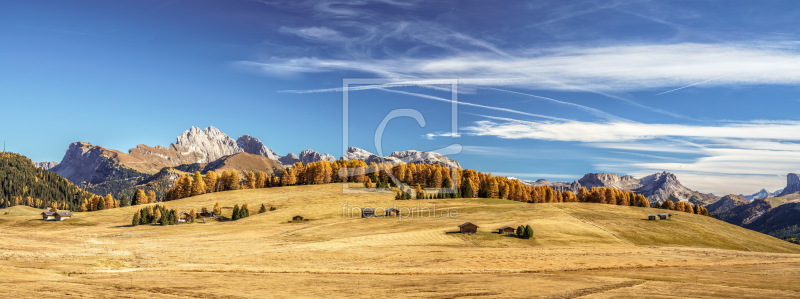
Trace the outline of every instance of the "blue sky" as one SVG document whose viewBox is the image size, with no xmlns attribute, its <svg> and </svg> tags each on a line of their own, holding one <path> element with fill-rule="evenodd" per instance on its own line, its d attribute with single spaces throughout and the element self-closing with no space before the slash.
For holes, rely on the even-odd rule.
<svg viewBox="0 0 800 299">
<path fill-rule="evenodd" d="M 60 160 L 69 142 L 84 141 L 123 151 L 138 144 L 166 145 L 189 126 L 214 126 L 234 137 L 244 134 L 256 136 L 281 155 L 309 148 L 339 156 L 342 151 L 343 79 L 384 79 L 384 84 L 355 84 L 349 92 L 349 144 L 375 152 L 374 135 L 381 121 L 395 109 L 411 109 L 426 119 L 424 128 L 407 116 L 388 121 L 381 145 L 384 153 L 405 149 L 436 150 L 458 143 L 463 151 L 451 156 L 468 168 L 528 179 L 573 180 L 588 172 L 613 172 L 640 176 L 659 171 L 673 171 L 689 188 L 718 193 L 744 193 L 782 188 L 786 172 L 800 171 L 800 25 L 800 3 L 793 1 L 557 1 L 398 1 L 390 0 L 314 1 L 225 0 L 49 1 L 29 0 L 0 3 L 0 102 L 0 138 L 13 150 L 39 161 Z M 457 80 L 457 134 L 453 134 L 450 84 Z"/>
</svg>

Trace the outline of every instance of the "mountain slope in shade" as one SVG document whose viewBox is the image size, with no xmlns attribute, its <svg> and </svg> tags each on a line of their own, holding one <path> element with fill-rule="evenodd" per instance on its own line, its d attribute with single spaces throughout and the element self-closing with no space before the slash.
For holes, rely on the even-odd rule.
<svg viewBox="0 0 800 299">
<path fill-rule="evenodd" d="M 751 222 L 743 226 L 747 228 L 783 239 L 791 238 L 800 239 L 800 203 L 794 202 L 781 205 L 765 213 Z"/>
<path fill-rule="evenodd" d="M 789 173 L 787 176 L 787 185 L 778 196 L 783 196 L 795 193 L 800 192 L 800 175 L 799 175 L 795 173 Z"/>
<path fill-rule="evenodd" d="M 228 170 L 239 171 L 240 173 L 264 171 L 269 174 L 273 174 L 278 170 L 282 170 L 283 166 L 277 161 L 263 156 L 246 153 L 237 153 L 235 154 L 226 156 L 207 164 L 203 171 L 204 172 L 212 170 L 218 172 Z"/>
<path fill-rule="evenodd" d="M 262 156 L 266 157 L 270 159 L 277 160 L 282 158 L 272 150 L 268 148 L 257 138 L 253 137 L 249 135 L 243 135 L 237 139 L 237 144 L 240 149 L 244 152 L 248 153 Z"/>
<path fill-rule="evenodd" d="M 294 164 L 295 163 L 300 162 L 300 160 L 294 153 L 290 153 L 285 156 L 281 157 L 279 160 L 280 163 L 286 166 L 290 166 Z"/>
<path fill-rule="evenodd" d="M 718 219 L 725 221 L 729 223 L 741 226 L 751 222 L 765 213 L 772 209 L 772 205 L 764 199 L 757 199 L 747 204 L 743 204 L 736 205 L 732 208 L 727 210 L 723 210 L 714 214 L 713 216 Z"/>
<path fill-rule="evenodd" d="M 724 196 L 719 200 L 714 203 L 710 204 L 706 207 L 710 213 L 715 214 L 719 214 L 724 213 L 730 211 L 736 207 L 746 205 L 751 203 L 744 198 L 740 196 L 732 194 Z"/>
</svg>

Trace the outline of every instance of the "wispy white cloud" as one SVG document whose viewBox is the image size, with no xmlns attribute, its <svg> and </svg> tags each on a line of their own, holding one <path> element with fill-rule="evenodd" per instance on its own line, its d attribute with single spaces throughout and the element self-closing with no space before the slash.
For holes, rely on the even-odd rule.
<svg viewBox="0 0 800 299">
<path fill-rule="evenodd" d="M 323 42 L 330 42 L 343 41 L 347 40 L 342 34 L 335 30 L 326 27 L 322 27 L 312 26 L 314 27 L 297 28 L 283 26 L 279 28 L 279 32 L 298 36 L 308 40 L 311 40 Z"/>
<path fill-rule="evenodd" d="M 305 58 L 266 62 L 244 62 L 249 64 L 290 69 L 300 72 L 328 72 L 342 70 L 355 70 L 391 78 L 413 77 L 434 78 L 458 78 L 462 84 L 481 86 L 510 86 L 528 89 L 608 92 L 641 90 L 689 85 L 704 81 L 703 86 L 714 86 L 736 84 L 800 84 L 800 68 L 796 67 L 800 57 L 799 53 L 780 44 L 763 45 L 759 44 L 706 44 L 684 43 L 669 45 L 635 45 L 589 48 L 562 48 L 544 52 L 552 54 L 528 55 L 517 55 L 513 58 L 487 52 L 461 53 L 444 57 L 342 60 L 314 58 Z"/>
<path fill-rule="evenodd" d="M 575 121 L 559 122 L 539 122 L 515 120 L 505 118 L 506 122 L 487 121 L 477 121 L 475 125 L 464 128 L 470 134 L 478 136 L 493 136 L 506 139 L 532 139 L 562 141 L 595 142 L 625 142 L 655 139 L 661 137 L 720 138 L 728 138 L 758 140 L 785 140 L 800 141 L 800 121 L 766 122 L 754 122 L 709 126 L 673 124 L 649 124 L 629 122 L 617 122 L 599 123 Z"/>
<path fill-rule="evenodd" d="M 800 166 L 800 121 L 755 121 L 740 123 L 727 123 L 716 125 L 646 124 L 627 122 L 616 122 L 598 123 L 573 121 L 561 122 L 536 122 L 494 117 L 461 129 L 464 135 L 491 136 L 507 139 L 528 139 L 573 142 L 579 142 L 591 147 L 607 149 L 609 154 L 624 154 L 623 158 L 605 157 L 599 152 L 593 159 L 595 168 L 622 173 L 630 173 L 639 176 L 662 171 L 669 171 L 677 174 L 692 187 L 706 192 L 723 193 L 751 193 L 765 187 L 775 189 L 783 184 L 782 176 L 790 172 L 796 172 Z"/>
</svg>

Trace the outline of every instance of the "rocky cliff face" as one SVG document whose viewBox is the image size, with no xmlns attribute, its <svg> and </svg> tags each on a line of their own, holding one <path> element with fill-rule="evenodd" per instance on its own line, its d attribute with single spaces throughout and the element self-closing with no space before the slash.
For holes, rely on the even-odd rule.
<svg viewBox="0 0 800 299">
<path fill-rule="evenodd" d="M 787 176 L 787 185 L 783 190 L 778 196 L 782 196 L 792 194 L 798 192 L 800 192 L 800 176 L 797 175 L 799 174 L 793 173 L 789 173 Z"/>
<path fill-rule="evenodd" d="M 429 152 L 410 150 L 405 151 L 393 152 L 390 156 L 396 158 L 405 163 L 440 165 L 445 166 L 451 168 L 461 168 L 460 163 L 452 159 L 446 157 L 440 154 L 433 152 Z"/>
<path fill-rule="evenodd" d="M 700 197 L 693 191 L 682 185 L 674 174 L 665 172 L 650 175 L 645 177 L 640 180 L 641 187 L 637 188 L 635 191 L 644 195 L 652 200 L 656 199 L 660 202 L 666 200 L 692 202 L 696 203 L 700 202 Z"/>
<path fill-rule="evenodd" d="M 84 184 L 99 184 L 114 180 L 125 180 L 129 178 L 140 177 L 146 176 L 145 174 L 125 166 L 120 159 L 128 154 L 81 142 L 71 143 L 62 161 L 51 170 L 66 178 L 72 182 L 79 185 Z"/>
<path fill-rule="evenodd" d="M 377 163 L 386 162 L 394 164 L 401 163 L 407 163 L 440 165 L 452 168 L 459 168 L 461 167 L 460 163 L 456 161 L 438 153 L 421 151 L 410 150 L 397 152 L 393 152 L 390 156 L 382 157 L 357 147 L 349 147 L 346 153 L 341 158 L 345 160 L 362 160 L 369 164 L 373 162 Z"/>
<path fill-rule="evenodd" d="M 239 148 L 244 152 L 265 157 L 274 160 L 279 160 L 280 156 L 278 155 L 272 150 L 267 147 L 257 138 L 253 137 L 249 135 L 243 135 L 237 139 L 236 143 Z"/>
<path fill-rule="evenodd" d="M 171 144 L 171 147 L 182 154 L 194 153 L 199 154 L 200 158 L 194 163 L 207 163 L 218 159 L 224 156 L 231 155 L 242 151 L 235 141 L 227 135 L 219 130 L 211 126 L 202 130 L 196 127 L 192 127 L 177 138 L 176 143 Z"/>
<path fill-rule="evenodd" d="M 336 160 L 332 155 L 326 154 L 320 154 L 320 153 L 310 149 L 301 151 L 299 157 L 299 161 L 307 164 L 308 163 L 323 161 L 335 162 Z"/>
<path fill-rule="evenodd" d="M 46 170 L 50 170 L 59 164 L 58 162 L 37 162 L 39 163 L 35 163 L 35 166 L 41 169 Z"/>
<path fill-rule="evenodd" d="M 571 183 L 548 183 L 555 188 L 577 192 L 581 187 L 585 187 L 589 189 L 592 187 L 608 187 L 631 191 L 644 195 L 652 202 L 662 202 L 666 200 L 690 202 L 694 204 L 708 204 L 716 201 L 720 198 L 710 194 L 705 194 L 691 190 L 681 184 L 674 174 L 666 172 L 657 173 L 638 179 L 628 175 L 622 176 L 611 173 L 594 173 L 586 174 L 580 179 Z"/>
<path fill-rule="evenodd" d="M 282 165 L 289 166 L 290 166 L 295 163 L 299 162 L 301 160 L 293 153 L 289 153 L 289 154 L 280 158 L 279 157 L 279 161 Z"/>
<path fill-rule="evenodd" d="M 619 175 L 612 173 L 590 173 L 585 175 L 580 179 L 577 182 L 588 189 L 592 187 L 606 187 L 629 190 L 635 189 L 640 187 L 640 181 L 628 175 L 620 177 Z"/>
</svg>

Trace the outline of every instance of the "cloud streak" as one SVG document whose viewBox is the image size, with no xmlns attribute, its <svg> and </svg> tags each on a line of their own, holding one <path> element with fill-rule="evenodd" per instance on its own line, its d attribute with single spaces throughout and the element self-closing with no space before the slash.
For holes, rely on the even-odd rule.
<svg viewBox="0 0 800 299">
<path fill-rule="evenodd" d="M 588 48 L 562 48 L 534 52 L 551 54 L 529 55 L 520 54 L 509 57 L 491 51 L 485 52 L 461 53 L 444 57 L 342 60 L 314 58 L 302 58 L 268 62 L 248 61 L 239 62 L 257 66 L 288 69 L 299 72 L 316 73 L 353 70 L 391 78 L 458 78 L 461 83 L 474 86 L 513 87 L 542 90 L 614 92 L 643 90 L 702 84 L 706 86 L 736 85 L 779 84 L 787 85 L 800 83 L 800 69 L 796 65 L 800 58 L 800 53 L 778 44 L 769 45 L 749 44 L 708 44 L 685 43 L 669 45 L 634 45 Z"/>
</svg>

